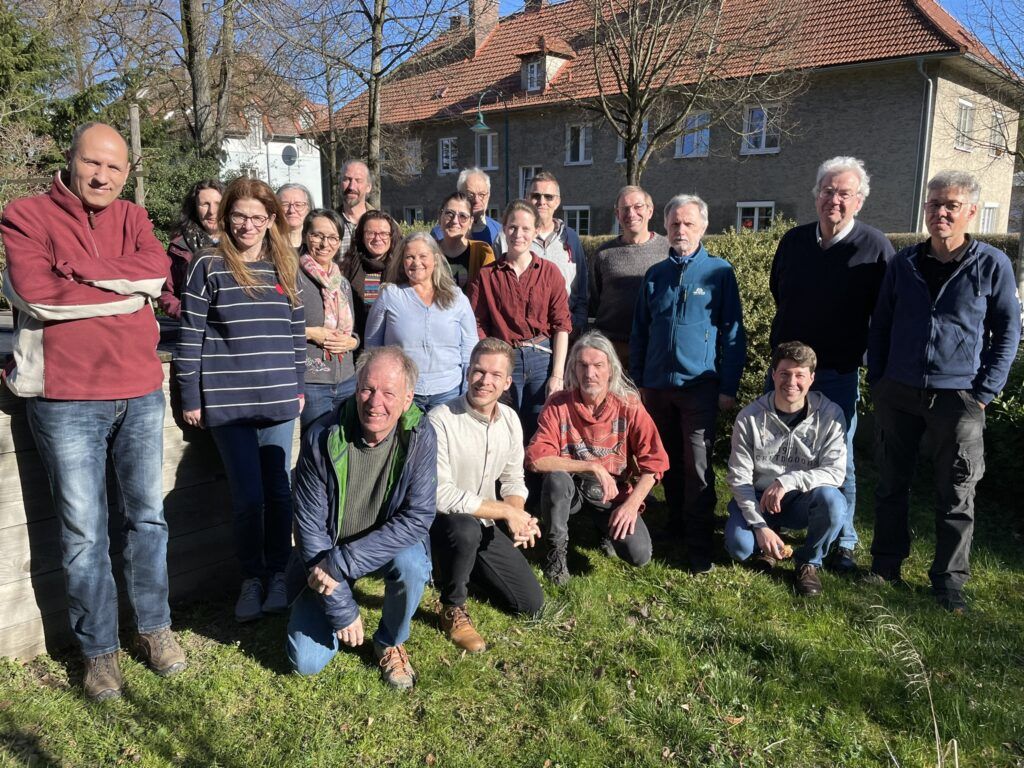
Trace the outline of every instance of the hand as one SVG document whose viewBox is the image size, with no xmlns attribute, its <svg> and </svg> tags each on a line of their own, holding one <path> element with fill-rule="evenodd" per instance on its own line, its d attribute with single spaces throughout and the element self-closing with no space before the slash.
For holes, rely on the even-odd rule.
<svg viewBox="0 0 1024 768">
<path fill-rule="evenodd" d="M 736 407 L 736 398 L 729 395 L 719 394 L 718 399 L 718 408 L 722 411 L 729 411 Z"/>
<path fill-rule="evenodd" d="M 193 410 L 185 410 L 182 415 L 184 422 L 190 426 L 200 428 L 204 428 L 201 409 L 197 409 Z"/>
<path fill-rule="evenodd" d="M 784 543 L 777 533 L 766 526 L 754 531 L 757 544 L 761 551 L 766 554 L 777 559 L 783 559 L 783 551 Z"/>
<path fill-rule="evenodd" d="M 531 517 L 529 527 L 514 536 L 514 547 L 521 548 L 528 548 L 533 547 L 542 536 L 540 528 L 539 521 L 535 518 Z"/>
<path fill-rule="evenodd" d="M 781 504 L 786 491 L 777 479 L 764 491 L 761 497 L 759 506 L 762 513 L 766 512 L 770 514 L 778 514 L 782 511 Z"/>
<path fill-rule="evenodd" d="M 504 520 L 513 538 L 518 539 L 520 535 L 528 533 L 535 519 L 525 510 L 508 504 L 504 504 L 505 510 Z"/>
<path fill-rule="evenodd" d="M 601 483 L 604 493 L 602 500 L 604 503 L 608 503 L 617 496 L 619 492 L 615 478 L 600 464 L 596 462 L 590 462 L 590 471 Z"/>
<path fill-rule="evenodd" d="M 313 566 L 308 575 L 307 582 L 310 587 L 317 593 L 325 596 L 329 596 L 337 586 L 339 582 L 331 577 L 326 569 L 326 557 Z"/>
<path fill-rule="evenodd" d="M 622 504 L 614 510 L 609 519 L 608 523 L 609 537 L 615 541 L 619 541 L 634 533 L 638 516 L 638 509 L 631 504 Z"/>
<path fill-rule="evenodd" d="M 337 630 L 336 634 L 340 642 L 350 647 L 356 647 L 360 645 L 364 642 L 364 631 L 361 617 L 357 616 L 353 622 L 343 629 Z"/>
<path fill-rule="evenodd" d="M 324 349 L 332 354 L 341 355 L 355 348 L 358 344 L 354 338 L 337 330 L 332 330 L 324 329 L 324 338 L 321 345 Z"/>
<path fill-rule="evenodd" d="M 563 389 L 563 377 L 553 375 L 548 378 L 546 392 L 548 396 Z"/>
</svg>

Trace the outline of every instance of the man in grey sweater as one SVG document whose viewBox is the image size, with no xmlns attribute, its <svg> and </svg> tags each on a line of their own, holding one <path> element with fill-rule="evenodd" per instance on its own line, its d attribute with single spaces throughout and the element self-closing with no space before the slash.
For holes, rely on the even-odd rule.
<svg viewBox="0 0 1024 768">
<path fill-rule="evenodd" d="M 663 259 L 668 251 L 668 244 L 664 236 L 650 231 L 648 227 L 654 211 L 652 197 L 639 186 L 630 185 L 620 188 L 616 201 L 615 211 L 620 231 L 618 237 L 603 244 L 596 252 L 590 272 L 589 308 L 591 316 L 595 317 L 594 327 L 611 340 L 621 361 L 628 367 L 628 344 L 632 328 L 633 310 L 642 279 L 648 269 Z"/>
<path fill-rule="evenodd" d="M 779 529 L 807 529 L 805 544 L 795 551 L 798 593 L 807 597 L 821 594 L 821 583 L 817 573 L 828 547 L 843 526 L 847 504 L 840 490 L 846 471 L 845 422 L 841 408 L 818 392 L 811 392 L 817 360 L 813 349 L 800 342 L 787 342 L 778 345 L 771 356 L 774 390 L 762 396 L 741 410 L 734 425 L 727 481 L 734 493 L 724 537 L 726 549 L 733 558 L 767 572 L 789 553 L 778 533 Z"/>
</svg>

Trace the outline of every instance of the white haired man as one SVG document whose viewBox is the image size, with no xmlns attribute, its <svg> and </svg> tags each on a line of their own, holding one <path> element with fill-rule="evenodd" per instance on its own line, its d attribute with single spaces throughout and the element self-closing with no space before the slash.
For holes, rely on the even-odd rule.
<svg viewBox="0 0 1024 768">
<path fill-rule="evenodd" d="M 490 177 L 481 169 L 477 167 L 463 169 L 459 174 L 456 186 L 458 191 L 466 195 L 471 205 L 472 225 L 468 236 L 470 240 L 482 242 L 489 245 L 497 258 L 501 256 L 501 223 L 487 215 L 491 190 Z M 431 233 L 439 241 L 444 237 L 440 225 L 436 225 Z"/>
<path fill-rule="evenodd" d="M 773 262 L 769 286 L 777 308 L 770 334 L 771 347 L 790 340 L 800 340 L 815 350 L 818 362 L 812 390 L 820 392 L 842 409 L 846 420 L 847 466 L 842 490 L 847 504 L 846 518 L 826 566 L 840 573 L 853 574 L 858 569 L 853 554 L 859 539 L 853 524 L 856 506 L 856 484 L 853 443 L 857 422 L 857 403 L 859 399 L 859 368 L 867 346 L 868 325 L 893 247 L 883 233 L 855 218 L 870 192 L 870 180 L 863 163 L 855 157 L 837 156 L 823 162 L 819 167 L 813 192 L 819 220 L 790 229 L 780 240 Z M 772 377 L 767 376 L 767 390 L 773 389 Z"/>
</svg>

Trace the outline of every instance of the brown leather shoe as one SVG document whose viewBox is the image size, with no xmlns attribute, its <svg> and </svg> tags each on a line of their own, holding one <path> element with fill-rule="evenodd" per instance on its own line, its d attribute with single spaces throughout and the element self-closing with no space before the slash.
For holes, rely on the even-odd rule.
<svg viewBox="0 0 1024 768">
<path fill-rule="evenodd" d="M 85 659 L 84 692 L 90 700 L 98 702 L 121 697 L 122 678 L 119 662 L 119 651 Z"/>
<path fill-rule="evenodd" d="M 769 573 L 777 566 L 778 560 L 769 554 L 763 552 L 759 552 L 749 556 L 745 563 L 748 567 L 757 572 L 764 573 Z"/>
<path fill-rule="evenodd" d="M 168 677 L 183 671 L 187 666 L 186 657 L 170 628 L 164 628 L 151 633 L 140 633 L 138 637 L 138 649 L 149 667 L 159 676 Z"/>
<path fill-rule="evenodd" d="M 454 644 L 470 653 L 479 653 L 486 649 L 485 641 L 475 628 L 466 608 L 462 606 L 445 606 L 441 614 L 441 627 L 447 634 L 449 638 Z"/>
<path fill-rule="evenodd" d="M 822 591 L 822 585 L 815 566 L 807 563 L 798 563 L 796 571 L 796 582 L 797 592 L 802 596 L 807 597 L 811 597 L 820 595 Z"/>
<path fill-rule="evenodd" d="M 392 687 L 401 690 L 410 689 L 415 685 L 416 675 L 412 667 L 407 653 L 403 645 L 384 647 L 374 642 L 375 652 L 378 658 L 382 677 L 385 682 Z"/>
</svg>

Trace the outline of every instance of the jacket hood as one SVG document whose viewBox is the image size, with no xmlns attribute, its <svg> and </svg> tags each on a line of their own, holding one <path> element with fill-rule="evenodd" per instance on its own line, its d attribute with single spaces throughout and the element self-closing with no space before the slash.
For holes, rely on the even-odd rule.
<svg viewBox="0 0 1024 768">
<path fill-rule="evenodd" d="M 116 206 L 121 198 L 117 198 L 104 208 L 95 210 L 87 209 L 82 200 L 75 195 L 69 188 L 65 180 L 66 169 L 56 171 L 49 195 L 50 199 L 61 209 L 76 219 L 86 224 L 90 223 L 90 218 L 95 218 L 104 215 L 107 211 Z"/>
</svg>

